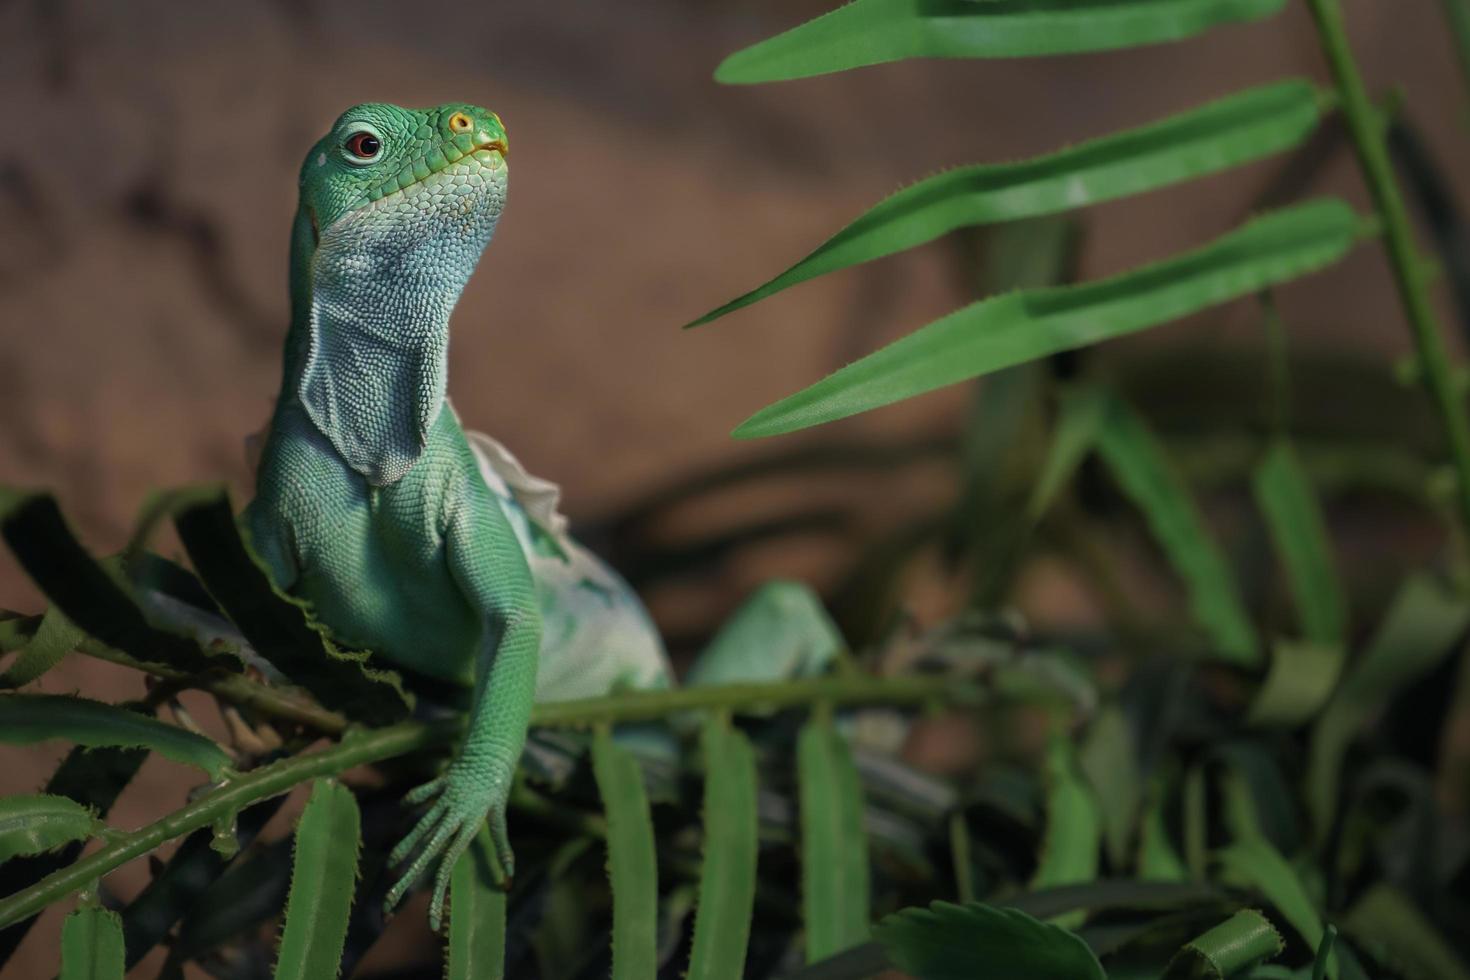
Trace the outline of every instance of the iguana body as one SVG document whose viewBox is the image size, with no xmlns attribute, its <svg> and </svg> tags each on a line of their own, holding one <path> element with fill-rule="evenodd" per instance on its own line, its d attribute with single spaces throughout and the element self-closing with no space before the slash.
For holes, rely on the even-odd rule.
<svg viewBox="0 0 1470 980">
<path fill-rule="evenodd" d="M 418 853 L 387 899 L 392 905 L 425 867 L 439 860 L 430 917 L 438 926 L 449 869 L 486 818 L 507 876 L 513 867 L 504 810 L 534 700 L 598 695 L 619 682 L 649 688 L 671 683 L 663 648 L 642 606 L 618 576 L 568 537 L 554 507 L 554 489 L 528 476 L 494 440 L 465 433 L 445 398 L 449 316 L 495 227 L 506 194 L 506 134 L 495 114 L 464 104 L 417 111 L 370 103 L 346 111 L 303 163 L 291 253 L 292 316 L 281 389 L 257 473 L 257 493 L 244 518 L 252 540 L 278 585 L 305 598 L 338 638 L 426 675 L 473 686 L 466 734 L 445 774 L 409 795 L 409 802 L 433 804 L 391 856 L 395 862 Z M 779 584 L 767 589 L 720 634 L 703 670 L 708 678 L 731 679 L 813 668 L 830 656 L 837 640 L 829 622 L 802 588 Z"/>
</svg>

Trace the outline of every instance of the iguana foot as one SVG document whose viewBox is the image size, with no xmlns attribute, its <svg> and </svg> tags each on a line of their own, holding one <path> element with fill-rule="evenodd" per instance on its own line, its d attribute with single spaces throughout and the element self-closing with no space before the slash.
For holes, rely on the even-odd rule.
<svg viewBox="0 0 1470 980">
<path fill-rule="evenodd" d="M 431 865 L 437 862 L 429 913 L 431 928 L 437 932 L 443 920 L 444 901 L 454 864 L 469 846 L 483 821 L 487 821 L 504 877 L 501 884 L 508 887 L 514 860 L 507 833 L 506 810 L 509 779 L 487 778 L 484 773 L 471 773 L 456 760 L 445 774 L 415 789 L 405 796 L 404 803 L 413 807 L 434 800 L 429 810 L 390 853 L 389 866 L 399 865 L 417 850 L 417 855 L 385 897 L 385 911 L 391 911 L 415 882 Z"/>
</svg>

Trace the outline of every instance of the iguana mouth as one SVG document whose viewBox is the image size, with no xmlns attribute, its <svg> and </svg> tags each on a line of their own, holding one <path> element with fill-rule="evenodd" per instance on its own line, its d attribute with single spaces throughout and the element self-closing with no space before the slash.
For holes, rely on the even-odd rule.
<svg viewBox="0 0 1470 980">
<path fill-rule="evenodd" d="M 481 164 L 493 166 L 497 159 L 490 154 L 497 153 L 502 163 L 508 156 L 508 144 L 505 138 L 478 140 L 468 133 L 461 133 L 436 145 L 422 156 L 410 161 L 396 174 L 388 178 L 382 183 L 368 190 L 366 200 L 370 203 L 407 189 L 469 158 Z"/>
</svg>

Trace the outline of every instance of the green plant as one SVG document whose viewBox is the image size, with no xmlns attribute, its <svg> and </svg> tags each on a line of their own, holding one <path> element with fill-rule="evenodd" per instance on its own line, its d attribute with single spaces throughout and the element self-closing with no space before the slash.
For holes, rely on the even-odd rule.
<svg viewBox="0 0 1470 980">
<path fill-rule="evenodd" d="M 964 432 L 904 446 L 829 444 L 759 461 L 748 471 L 705 474 L 611 523 L 633 530 L 672 501 L 775 471 L 903 465 L 919 457 L 951 460 L 960 478 L 953 507 L 922 515 L 857 560 L 837 597 L 855 649 L 833 676 L 789 683 L 627 693 L 537 707 L 532 726 L 570 763 L 519 784 L 511 802 L 522 870 L 509 894 L 495 888 L 494 853 L 483 838 L 455 866 L 442 968 L 448 977 L 616 975 L 865 977 L 892 966 L 921 977 L 1465 977 L 1470 893 L 1424 757 L 1392 723 L 1362 747 L 1370 720 L 1420 710 L 1447 678 L 1470 624 L 1461 542 L 1470 517 L 1470 447 L 1459 374 L 1448 358 L 1385 142 L 1384 115 L 1367 101 L 1334 0 L 1309 0 L 1337 86 L 1289 79 L 1032 161 L 962 168 L 921 182 L 879 204 L 787 271 L 698 321 L 703 323 L 804 281 L 981 225 L 1030 271 L 987 267 L 985 297 L 751 417 L 737 436 L 789 433 L 990 373 Z M 62 977 L 114 977 L 163 942 L 170 976 L 193 960 L 218 977 L 348 975 L 382 932 L 383 845 L 403 824 L 396 800 L 458 724 L 411 718 L 415 697 L 435 698 L 432 684 L 377 669 L 368 653 L 338 649 L 302 605 L 274 591 L 242 539 L 221 491 L 164 493 L 145 507 L 133 545 L 117 558 L 93 560 L 48 495 L 0 491 L 0 535 L 53 605 L 42 616 L 0 612 L 0 651 L 16 651 L 0 685 L 29 685 L 73 650 L 150 674 L 149 696 L 126 706 L 21 692 L 0 695 L 0 739 L 17 744 L 58 737 L 77 744 L 40 795 L 0 800 L 0 958 L 42 909 L 80 895 L 62 934 Z M 1279 11 L 1286 0 L 861 0 L 729 58 L 716 76 L 727 82 L 776 81 L 910 57 L 1016 57 L 1161 43 Z M 1068 283 L 1068 211 L 1310 147 L 1310 137 L 1335 122 L 1345 127 L 1375 203 L 1366 215 L 1335 199 L 1297 204 L 1257 218 L 1200 249 L 1098 283 Z M 1290 360 L 1268 291 L 1325 268 L 1368 237 L 1385 241 L 1418 355 L 1406 372 L 1423 383 L 1444 439 L 1418 443 L 1425 404 L 1402 399 L 1389 370 Z M 1059 380 L 1055 357 L 1251 294 L 1260 295 L 1269 370 L 1220 364 L 1219 403 L 1202 368 L 1179 393 L 1126 363 Z M 1443 533 L 1439 561 L 1384 590 L 1337 560 L 1323 499 L 1346 490 L 1400 503 Z M 1102 595 L 1107 616 L 1096 630 L 1021 640 L 1000 613 L 1026 558 L 1058 553 Z M 970 612 L 916 641 L 887 633 L 902 568 L 937 543 L 970 583 Z M 900 708 L 911 731 L 952 722 L 997 754 L 950 782 L 927 776 L 864 739 Z M 209 782 L 187 805 L 133 832 L 107 827 L 105 814 L 149 752 L 200 770 Z M 1129 513 L 1181 583 L 1185 616 L 1141 614 L 1113 561 Z M 1204 489 L 1223 487 L 1253 500 L 1263 538 L 1293 613 L 1282 616 L 1270 585 L 1243 579 L 1241 548 L 1222 545 Z M 146 597 L 161 594 L 229 618 L 287 683 L 264 683 L 228 643 L 205 644 L 162 627 Z M 1372 419 L 1314 418 L 1289 395 L 1326 378 L 1373 402 Z M 699 733 L 665 769 L 643 763 L 617 729 L 645 722 Z M 106 873 L 182 837 L 142 894 L 124 904 L 106 889 Z M 768 532 L 757 528 L 632 563 L 649 581 Z M 177 695 L 208 691 L 233 721 L 229 747 L 192 730 Z M 289 848 L 258 836 L 287 791 L 311 786 Z M 171 520 L 195 570 L 192 574 L 145 550 L 157 523 Z M 1201 424 L 1183 438 L 1166 423 L 1184 415 Z M 1126 684 L 1092 665 L 1125 660 Z M 1470 710 L 1465 681 L 1456 700 L 1436 717 Z M 1244 437 L 1209 413 L 1253 421 Z M 351 774 L 374 765 L 381 785 Z"/>
</svg>

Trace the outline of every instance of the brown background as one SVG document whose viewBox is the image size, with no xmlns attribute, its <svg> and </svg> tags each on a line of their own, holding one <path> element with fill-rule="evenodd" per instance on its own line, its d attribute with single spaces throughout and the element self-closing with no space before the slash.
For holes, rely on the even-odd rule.
<svg viewBox="0 0 1470 980">
<path fill-rule="evenodd" d="M 709 78 L 722 55 L 822 10 L 811 2 L 445 3 L 59 2 L 0 2 L 0 82 L 6 124 L 0 148 L 0 481 L 53 488 L 87 542 L 101 553 L 119 548 L 148 489 L 222 478 L 249 495 L 241 440 L 263 423 L 276 390 L 285 313 L 286 240 L 300 155 L 343 108 L 357 101 L 480 102 L 503 116 L 512 140 L 510 208 L 454 320 L 450 392 L 466 424 L 501 436 L 536 473 L 561 481 L 573 520 L 612 512 L 675 475 L 763 450 L 726 437 L 749 412 L 967 299 L 966 284 L 944 244 L 804 286 L 705 329 L 682 333 L 678 325 L 774 273 L 885 193 L 948 165 L 1024 157 L 1166 114 L 1252 83 L 1324 71 L 1302 3 L 1275 20 L 1146 51 L 1015 62 L 900 64 L 796 83 L 732 90 Z M 1462 195 L 1470 163 L 1462 86 L 1435 1 L 1355 0 L 1346 5 L 1361 62 L 1373 85 L 1403 84 L 1413 117 Z M 1081 273 L 1102 276 L 1201 242 L 1238 223 L 1272 170 L 1263 166 L 1090 211 Z M 1281 305 L 1298 343 L 1400 352 L 1406 336 L 1379 252 L 1363 247 L 1336 271 L 1284 290 Z M 775 571 L 821 580 L 831 547 L 791 556 L 775 552 L 701 583 L 699 595 L 654 604 L 666 628 L 697 630 L 757 578 Z M 823 435 L 904 434 L 952 423 L 965 395 L 953 390 L 829 428 Z M 132 828 L 180 799 L 190 777 L 154 760 L 113 812 L 116 824 Z M 1244 305 L 1125 344 L 1254 344 L 1255 318 Z M 842 487 L 881 523 L 915 501 L 946 493 L 945 480 L 877 478 Z M 137 679 L 89 662 L 70 662 L 47 679 L 49 689 L 134 693 Z M 49 912 L 1 977 L 36 977 L 53 968 L 58 917 Z M 5 751 L 4 791 L 33 791 L 60 751 Z M 0 558 L 0 606 L 34 610 L 40 601 L 10 562 Z M 1362 199 L 1349 159 L 1341 157 L 1318 188 Z M 136 866 L 114 877 L 123 896 L 146 880 Z M 755 498 L 732 501 L 713 521 L 768 505 Z M 1033 595 L 1039 608 L 1067 596 Z"/>
</svg>

